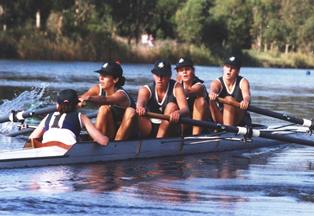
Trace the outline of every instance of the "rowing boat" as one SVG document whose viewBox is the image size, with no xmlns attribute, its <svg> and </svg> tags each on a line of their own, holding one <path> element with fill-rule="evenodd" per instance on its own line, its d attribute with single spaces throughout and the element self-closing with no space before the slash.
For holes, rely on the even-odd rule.
<svg viewBox="0 0 314 216">
<path fill-rule="evenodd" d="M 59 165 L 102 162 L 124 160 L 184 155 L 202 153 L 207 153 L 238 150 L 272 146 L 284 143 L 284 142 L 277 140 L 266 139 L 262 137 L 256 137 L 246 138 L 241 135 L 228 132 L 222 131 L 220 132 L 214 132 L 197 136 L 180 137 L 157 139 L 134 140 L 128 141 L 112 141 L 106 146 L 101 146 L 90 141 L 80 142 L 72 146 L 68 150 L 59 146 L 53 146 L 29 149 L 22 149 L 11 151 L 0 152 L 0 168 L 15 168 L 40 166 Z M 261 128 L 260 131 L 271 134 L 277 134 L 288 135 L 291 137 L 306 137 L 309 128 L 301 126 L 283 126 L 281 127 L 269 127 Z"/>
</svg>

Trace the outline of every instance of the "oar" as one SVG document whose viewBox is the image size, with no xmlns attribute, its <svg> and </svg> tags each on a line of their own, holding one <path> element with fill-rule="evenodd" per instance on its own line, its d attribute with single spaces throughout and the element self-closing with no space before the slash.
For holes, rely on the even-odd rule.
<svg viewBox="0 0 314 216">
<path fill-rule="evenodd" d="M 313 120 L 299 118 L 285 114 L 276 112 L 269 110 L 261 108 L 251 105 L 249 105 L 247 110 L 252 112 L 264 115 L 275 118 L 287 121 L 293 123 L 301 125 L 307 127 L 311 128 L 309 129 L 314 129 L 314 124 Z M 222 103 L 234 106 L 239 108 L 240 107 L 240 103 L 236 101 L 229 100 L 222 98 L 218 98 L 218 100 L 221 104 Z"/>
<path fill-rule="evenodd" d="M 38 115 L 46 114 L 52 112 L 56 111 L 56 107 L 55 105 L 39 109 L 32 111 L 25 111 L 13 112 L 6 116 L 0 117 L 0 123 L 3 123 L 9 121 L 15 122 L 24 120 L 26 118 Z"/>
<path fill-rule="evenodd" d="M 216 129 L 234 133 L 241 135 L 265 138 L 290 143 L 301 144 L 303 145 L 314 146 L 314 141 L 303 139 L 285 135 L 277 134 L 273 134 L 268 131 L 268 132 L 255 129 L 252 129 L 244 127 L 229 126 L 217 123 L 210 122 L 191 119 L 192 118 L 181 117 L 179 121 L 180 123 L 194 125 L 192 126 L 197 126 L 212 129 Z M 161 119 L 164 120 L 170 120 L 170 116 L 149 112 L 145 113 L 148 117 Z"/>
<path fill-rule="evenodd" d="M 37 126 L 27 126 L 27 127 L 14 132 L 12 132 L 8 134 L 5 135 L 7 136 L 14 137 L 22 135 L 31 133 Z M 98 112 L 92 112 L 94 113 L 89 113 L 85 115 L 88 116 L 90 118 L 94 118 L 96 117 Z"/>
<path fill-rule="evenodd" d="M 35 128 L 31 127 L 23 129 L 13 132 L 12 132 L 8 134 L 6 134 L 6 136 L 13 137 L 15 137 L 26 134 L 29 134 L 34 131 Z"/>
</svg>

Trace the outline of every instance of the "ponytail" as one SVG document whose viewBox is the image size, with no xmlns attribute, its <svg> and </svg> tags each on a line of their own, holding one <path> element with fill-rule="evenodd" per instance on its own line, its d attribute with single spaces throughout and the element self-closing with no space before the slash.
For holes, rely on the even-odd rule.
<svg viewBox="0 0 314 216">
<path fill-rule="evenodd" d="M 115 87 L 119 87 L 118 88 L 123 86 L 125 83 L 125 78 L 126 77 L 122 76 L 117 78 L 120 79 L 118 81 L 115 85 Z"/>
<path fill-rule="evenodd" d="M 61 113 L 61 114 L 64 113 L 69 113 L 75 111 L 76 109 L 77 104 L 69 103 L 61 103 L 59 104 L 58 102 L 58 106 L 57 111 Z"/>
</svg>

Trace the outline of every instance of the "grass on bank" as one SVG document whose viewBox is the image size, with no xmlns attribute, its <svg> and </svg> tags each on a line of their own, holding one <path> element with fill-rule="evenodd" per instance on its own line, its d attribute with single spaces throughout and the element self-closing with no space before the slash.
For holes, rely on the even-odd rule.
<svg viewBox="0 0 314 216">
<path fill-rule="evenodd" d="M 297 53 L 293 52 L 287 54 L 278 52 L 258 52 L 255 50 L 247 50 L 243 52 L 245 52 L 247 56 L 249 56 L 251 60 L 250 61 L 252 62 L 252 66 L 271 67 L 288 68 L 314 68 L 314 54 Z M 252 61 L 253 58 L 253 63 Z"/>
<path fill-rule="evenodd" d="M 0 58 L 28 59 L 43 60 L 76 60 L 95 61 L 118 60 L 122 62 L 137 63 L 152 63 L 158 59 L 162 58 L 170 60 L 173 63 L 183 56 L 190 57 L 197 65 L 221 65 L 223 61 L 222 52 L 218 55 L 213 51 L 204 46 L 199 47 L 192 44 L 179 43 L 173 40 L 156 41 L 153 47 L 146 46 L 132 42 L 128 44 L 126 38 L 116 37 L 112 38 L 111 35 L 104 33 L 95 33 L 88 35 L 83 39 L 81 38 L 71 39 L 67 37 L 39 32 L 13 31 L 15 32 L 0 32 L 0 48 L 1 46 Z M 243 66 L 270 67 L 303 68 L 314 68 L 314 54 L 294 53 L 285 54 L 277 52 L 258 52 L 255 50 L 243 50 Z"/>
</svg>

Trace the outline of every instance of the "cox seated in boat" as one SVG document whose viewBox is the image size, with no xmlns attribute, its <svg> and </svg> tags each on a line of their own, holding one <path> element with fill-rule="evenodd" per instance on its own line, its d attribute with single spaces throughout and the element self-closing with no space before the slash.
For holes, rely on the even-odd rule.
<svg viewBox="0 0 314 216">
<path fill-rule="evenodd" d="M 189 110 L 182 85 L 171 78 L 171 64 L 165 60 L 159 60 L 155 62 L 152 72 L 154 81 L 151 84 L 142 86 L 139 91 L 136 107 L 136 111 L 139 116 L 140 133 L 142 137 L 154 137 L 161 138 L 169 136 L 176 136 L 180 135 L 180 125 L 176 124 L 179 120 L 180 116 L 189 116 Z M 170 115 L 170 121 L 155 119 L 151 119 L 145 116 L 147 111 L 161 114 Z"/>
<path fill-rule="evenodd" d="M 104 64 L 100 69 L 94 72 L 99 73 L 99 84 L 92 87 L 86 92 L 80 96 L 80 100 L 84 102 L 91 102 L 95 104 L 100 105 L 98 113 L 96 120 L 96 128 L 111 139 L 120 140 L 124 140 L 129 138 L 133 134 L 134 127 L 131 126 L 131 122 L 133 122 L 136 115 L 134 108 L 135 108 L 135 102 L 125 89 L 124 91 L 123 86 L 125 82 L 125 78 L 123 75 L 123 70 L 119 62 L 110 62 Z"/>
<path fill-rule="evenodd" d="M 251 119 L 249 114 L 246 110 L 250 102 L 250 88 L 249 81 L 245 78 L 239 75 L 241 66 L 241 62 L 239 57 L 231 56 L 225 60 L 223 67 L 223 75 L 217 79 L 212 81 L 210 85 L 210 91 L 209 95 L 210 101 L 210 109 L 213 120 L 217 122 L 222 123 L 226 125 L 237 125 L 242 126 L 251 124 Z M 240 103 L 240 109 L 236 107 L 226 104 L 217 103 L 217 97 L 225 98 L 227 100 L 234 100 Z"/>
<path fill-rule="evenodd" d="M 82 128 L 85 127 L 87 131 L 94 141 L 95 141 L 101 145 L 107 145 L 109 140 L 108 138 L 98 131 L 89 118 L 85 115 L 77 111 L 77 106 L 79 101 L 78 96 L 76 91 L 72 89 L 65 89 L 60 92 L 57 98 L 57 105 L 56 103 L 57 110 L 56 112 L 48 114 L 40 123 L 38 127 L 32 132 L 29 138 L 31 140 L 38 140 L 42 138 L 42 145 L 37 141 L 35 147 L 41 147 L 53 145 L 58 145 L 67 148 L 76 143 Z"/>
<path fill-rule="evenodd" d="M 199 79 L 195 74 L 195 70 L 193 62 L 187 58 L 180 58 L 177 63 L 175 68 L 177 72 L 177 81 L 181 83 L 184 89 L 185 94 L 191 115 L 193 119 L 198 120 L 208 120 L 209 116 L 209 109 L 208 111 L 209 101 L 208 94 L 203 80 Z M 188 126 L 189 125 L 184 125 L 184 134 L 187 135 L 192 133 L 192 135 L 198 135 L 202 133 L 202 128 L 194 126 L 193 128 Z"/>
</svg>

